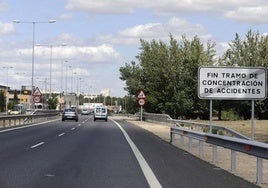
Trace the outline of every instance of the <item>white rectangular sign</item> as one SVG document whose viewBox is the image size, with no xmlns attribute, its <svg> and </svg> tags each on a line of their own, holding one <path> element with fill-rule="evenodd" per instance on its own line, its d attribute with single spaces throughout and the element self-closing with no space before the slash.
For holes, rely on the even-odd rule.
<svg viewBox="0 0 268 188">
<path fill-rule="evenodd" d="M 232 99 L 242 100 L 253 99 L 266 99 L 267 89 L 266 69 L 262 67 L 204 67 L 200 67 L 199 69 L 198 94 L 199 98 L 204 99 L 227 99 L 225 100 Z"/>
</svg>

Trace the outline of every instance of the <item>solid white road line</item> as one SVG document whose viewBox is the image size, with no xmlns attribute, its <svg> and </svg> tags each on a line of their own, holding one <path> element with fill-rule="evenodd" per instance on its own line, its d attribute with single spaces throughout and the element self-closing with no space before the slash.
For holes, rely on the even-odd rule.
<svg viewBox="0 0 268 188">
<path fill-rule="evenodd" d="M 71 130 L 75 130 L 77 128 L 74 127 L 72 128 L 71 129 Z"/>
<path fill-rule="evenodd" d="M 156 177 L 152 170 L 142 155 L 137 147 L 131 139 L 126 132 L 121 126 L 121 125 L 112 119 L 111 119 L 119 128 L 122 132 L 130 146 L 135 156 L 138 161 L 140 166 L 147 181 L 150 187 L 155 188 L 162 188 L 161 184 L 160 183 Z"/>
<path fill-rule="evenodd" d="M 44 144 L 46 142 L 41 142 L 37 144 L 30 147 L 31 149 L 35 148 Z"/>
</svg>

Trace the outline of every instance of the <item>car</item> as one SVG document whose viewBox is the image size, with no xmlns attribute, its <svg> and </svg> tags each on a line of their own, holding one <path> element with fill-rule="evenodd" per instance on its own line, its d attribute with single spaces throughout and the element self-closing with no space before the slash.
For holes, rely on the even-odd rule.
<svg viewBox="0 0 268 188">
<path fill-rule="evenodd" d="M 27 114 L 25 115 L 33 115 L 36 111 L 37 110 L 31 109 L 27 109 L 25 113 Z"/>
<path fill-rule="evenodd" d="M 16 115 L 20 114 L 20 113 L 19 109 L 11 109 L 13 110 L 9 110 L 8 113 L 11 115 Z"/>
<path fill-rule="evenodd" d="M 19 104 L 17 105 L 16 105 L 11 109 L 13 110 L 9 110 L 8 113 L 8 114 L 12 115 L 25 114 L 26 110 L 24 106 Z"/>
<path fill-rule="evenodd" d="M 88 109 L 82 109 L 81 114 L 82 115 L 89 115 L 90 113 Z"/>
<path fill-rule="evenodd" d="M 98 119 L 107 121 L 108 117 L 108 113 L 107 106 L 98 106 L 100 107 L 96 107 L 94 110 L 94 121 L 96 121 Z"/>
<path fill-rule="evenodd" d="M 62 115 L 62 121 L 69 120 L 75 120 L 77 123 L 78 119 L 78 113 L 76 109 L 74 108 L 66 108 L 68 109 L 64 109 Z"/>
</svg>

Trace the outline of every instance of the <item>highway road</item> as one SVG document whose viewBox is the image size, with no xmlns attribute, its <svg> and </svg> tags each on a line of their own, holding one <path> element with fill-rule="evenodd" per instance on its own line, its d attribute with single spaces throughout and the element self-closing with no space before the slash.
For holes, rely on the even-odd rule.
<svg viewBox="0 0 268 188">
<path fill-rule="evenodd" d="M 173 146 L 147 131 L 122 120 L 118 120 L 98 121 L 94 122 L 91 116 L 80 116 L 79 122 L 71 121 L 67 121 L 63 122 L 59 120 L 45 123 L 40 125 L 8 131 L 0 131 L 0 188 L 115 188 L 144 188 L 151 187 L 155 188 L 159 187 L 172 188 L 220 188 L 257 187 L 257 186 L 216 167 L 193 156 L 188 153 Z"/>
</svg>

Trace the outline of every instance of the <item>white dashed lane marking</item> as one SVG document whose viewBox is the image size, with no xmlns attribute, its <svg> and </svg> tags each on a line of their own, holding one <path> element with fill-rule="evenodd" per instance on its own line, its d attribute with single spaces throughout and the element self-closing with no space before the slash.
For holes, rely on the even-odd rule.
<svg viewBox="0 0 268 188">
<path fill-rule="evenodd" d="M 29 148 L 33 149 L 42 145 L 46 143 L 45 142 L 41 142 L 39 143 L 34 145 Z"/>
<path fill-rule="evenodd" d="M 66 134 L 64 133 L 62 133 L 58 135 L 60 137 Z"/>
<path fill-rule="evenodd" d="M 31 146 L 30 148 L 33 149 L 42 145 L 46 143 L 45 142 L 41 142 L 37 144 Z M 64 133 L 60 133 L 62 134 L 58 134 L 58 137 L 64 136 L 66 134 Z M 76 127 L 74 127 L 70 129 L 72 130 L 72 131 L 76 129 Z M 81 124 L 77 125 L 80 126 L 81 126 Z"/>
</svg>

